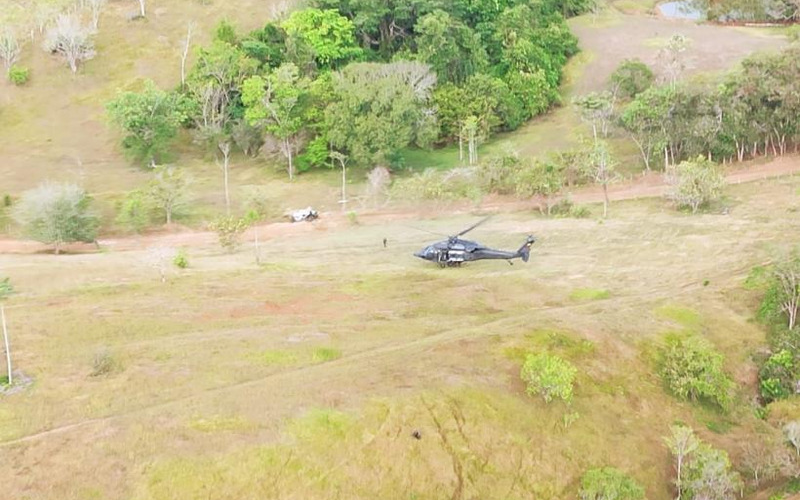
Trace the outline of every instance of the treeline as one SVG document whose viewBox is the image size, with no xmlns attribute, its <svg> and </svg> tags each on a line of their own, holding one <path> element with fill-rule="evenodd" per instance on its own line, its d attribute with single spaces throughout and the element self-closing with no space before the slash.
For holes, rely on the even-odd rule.
<svg viewBox="0 0 800 500">
<path fill-rule="evenodd" d="M 353 163 L 369 166 L 402 164 L 401 150 L 413 144 L 423 146 L 460 141 L 473 145 L 495 132 L 514 129 L 560 100 L 558 90 L 565 61 L 577 51 L 577 41 L 564 19 L 587 8 L 588 0 L 502 0 L 494 1 L 386 0 L 377 3 L 360 0 L 318 0 L 313 7 L 295 11 L 285 21 L 268 23 L 262 28 L 243 35 L 225 21 L 218 26 L 212 44 L 197 51 L 197 60 L 176 91 L 163 91 L 150 86 L 143 92 L 121 94 L 108 106 L 112 118 L 126 133 L 122 146 L 136 160 L 155 165 L 168 157 L 172 138 L 180 127 L 192 129 L 198 142 L 220 151 L 234 143 L 246 154 L 256 155 L 265 143 L 285 155 L 288 173 L 331 164 L 331 151 L 347 156 Z"/>
<path fill-rule="evenodd" d="M 740 69 L 725 76 L 719 85 L 711 86 L 694 86 L 686 84 L 651 87 L 636 95 L 632 101 L 620 110 L 617 122 L 639 146 L 645 167 L 663 166 L 701 155 L 718 162 L 741 161 L 763 155 L 782 155 L 796 150 L 800 141 L 800 65 L 800 47 L 792 46 L 779 54 L 758 54 L 749 57 L 742 62 Z"/>
<path fill-rule="evenodd" d="M 800 5 L 791 0 L 714 0 L 690 0 L 689 5 L 694 9 L 705 13 L 706 19 L 712 21 L 729 22 L 744 21 L 789 23 L 800 21 Z"/>
</svg>

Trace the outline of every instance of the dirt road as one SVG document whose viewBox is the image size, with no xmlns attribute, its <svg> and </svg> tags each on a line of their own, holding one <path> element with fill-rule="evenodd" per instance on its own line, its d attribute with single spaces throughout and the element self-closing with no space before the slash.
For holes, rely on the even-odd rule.
<svg viewBox="0 0 800 500">
<path fill-rule="evenodd" d="M 133 250 L 156 246 L 178 247 L 212 245 L 216 240 L 216 233 L 179 228 L 172 231 L 136 236 L 97 240 L 101 247 L 117 251 Z M 781 158 L 768 162 L 730 170 L 725 177 L 728 184 L 738 184 L 800 173 L 800 157 L 793 156 Z M 613 201 L 619 201 L 664 196 L 667 186 L 661 173 L 652 172 L 641 176 L 632 181 L 614 184 L 609 187 L 609 198 Z M 293 234 L 300 234 L 332 228 L 348 222 L 342 214 L 325 214 L 319 224 L 295 224 L 283 222 L 265 224 L 249 230 L 245 237 L 251 237 L 250 232 L 257 230 L 262 240 Z M 30 254 L 50 251 L 48 246 L 38 242 L 26 240 L 0 239 L 0 253 Z M 512 200 L 492 197 L 481 203 L 480 209 L 495 211 L 510 211 L 531 209 L 531 200 Z M 599 203 L 603 201 L 602 189 L 598 186 L 580 187 L 568 194 L 575 203 Z M 377 212 L 360 215 L 361 220 L 372 222 L 415 218 L 419 214 L 409 212 Z M 67 247 L 66 252 L 97 251 L 95 245 L 75 244 Z"/>
</svg>

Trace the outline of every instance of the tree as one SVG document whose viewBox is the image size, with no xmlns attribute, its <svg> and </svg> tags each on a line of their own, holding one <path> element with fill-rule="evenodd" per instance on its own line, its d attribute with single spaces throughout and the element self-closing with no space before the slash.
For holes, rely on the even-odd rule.
<svg viewBox="0 0 800 500">
<path fill-rule="evenodd" d="M 337 151 L 333 151 L 329 154 L 331 158 L 339 163 L 342 170 L 342 180 L 341 197 L 340 202 L 344 211 L 347 202 L 346 191 L 346 165 L 349 158 L 344 154 Z"/>
<path fill-rule="evenodd" d="M 468 146 L 468 163 L 470 166 L 478 164 L 478 154 L 477 149 L 479 141 L 482 139 L 480 130 L 478 117 L 471 115 L 464 119 L 459 137 L 459 159 L 463 162 L 463 142 L 466 141 Z"/>
<path fill-rule="evenodd" d="M 154 169 L 153 176 L 148 185 L 148 195 L 158 209 L 164 212 L 166 224 L 171 224 L 174 216 L 188 204 L 188 193 L 187 189 L 190 183 L 189 179 L 185 177 L 182 170 L 178 168 L 169 166 L 159 166 Z"/>
<path fill-rule="evenodd" d="M 152 209 L 152 203 L 145 192 L 137 189 L 126 194 L 125 198 L 121 201 L 115 221 L 118 224 L 128 229 L 138 233 L 145 229 L 150 222 L 150 217 Z"/>
<path fill-rule="evenodd" d="M 688 48 L 691 42 L 689 38 L 684 35 L 675 33 L 671 36 L 667 43 L 660 51 L 658 56 L 660 61 L 667 76 L 670 86 L 674 88 L 679 77 L 685 67 L 685 62 L 683 59 L 683 54 Z"/>
<path fill-rule="evenodd" d="M 434 112 L 430 109 L 431 94 L 436 82 L 436 75 L 423 63 L 402 61 L 388 64 L 364 63 L 353 63 L 334 75 L 333 85 L 336 100 L 328 106 L 325 113 L 329 139 L 334 147 L 346 152 L 354 162 L 366 166 L 385 163 L 397 155 L 400 149 L 413 143 L 423 146 L 431 143 L 437 131 Z"/>
<path fill-rule="evenodd" d="M 679 398 L 693 400 L 704 399 L 716 404 L 723 409 L 727 408 L 730 401 L 733 383 L 723 369 L 723 356 L 715 350 L 707 340 L 699 337 L 692 336 L 687 338 L 680 338 L 676 337 L 668 339 L 666 347 L 662 350 L 659 370 L 662 378 L 672 393 Z"/>
<path fill-rule="evenodd" d="M 177 254 L 177 252 L 174 248 L 166 246 L 155 246 L 147 249 L 145 260 L 146 264 L 158 272 L 161 282 L 165 283 L 167 279 L 167 271 L 175 258 Z"/>
<path fill-rule="evenodd" d="M 797 370 L 795 366 L 794 354 L 788 350 L 782 349 L 769 357 L 764 363 L 759 371 L 759 387 L 762 400 L 766 404 L 776 400 L 787 398 L 795 392 L 795 388 L 797 377 Z"/>
<path fill-rule="evenodd" d="M 98 28 L 100 15 L 108 0 L 85 0 L 90 10 L 92 21 L 92 29 L 96 32 Z"/>
<path fill-rule="evenodd" d="M 558 194 L 562 190 L 564 182 L 564 176 L 563 169 L 554 162 L 533 160 L 534 161 L 520 162 L 519 167 L 514 175 L 513 179 L 516 195 L 524 197 L 541 196 L 543 203 L 543 207 L 540 207 L 540 211 L 550 216 L 552 205 L 551 200 L 553 196 Z"/>
<path fill-rule="evenodd" d="M 488 58 L 479 36 L 470 28 L 443 10 L 435 10 L 419 19 L 415 27 L 417 51 L 417 58 L 421 61 L 430 65 L 442 82 L 452 82 L 456 84 L 462 84 L 473 74 L 482 72 L 488 65 Z"/>
<path fill-rule="evenodd" d="M 616 165 L 611 156 L 608 144 L 604 141 L 600 140 L 596 140 L 588 148 L 585 167 L 586 175 L 596 183 L 601 185 L 604 197 L 603 210 L 603 218 L 607 217 L 610 201 L 608 190 L 608 186 L 616 180 Z"/>
<path fill-rule="evenodd" d="M 8 277 L 0 279 L 0 322 L 2 326 L 6 356 L 7 370 L 7 382 L 10 386 L 13 382 L 13 374 L 10 345 L 9 340 L 4 306 L 4 302 L 14 291 L 12 286 Z"/>
<path fill-rule="evenodd" d="M 242 233 L 246 230 L 249 224 L 247 219 L 243 218 L 237 218 L 229 216 L 220 218 L 208 226 L 217 233 L 220 245 L 229 253 L 233 253 L 239 246 Z"/>
<path fill-rule="evenodd" d="M 780 262 L 775 265 L 773 271 L 773 275 L 777 292 L 776 297 L 780 312 L 786 315 L 789 330 L 794 329 L 798 323 L 798 312 L 800 312 L 800 251 L 794 251 L 791 256 Z"/>
<path fill-rule="evenodd" d="M 93 34 L 91 28 L 83 26 L 77 16 L 61 14 L 56 20 L 55 24 L 48 29 L 44 43 L 44 49 L 53 54 L 58 54 L 65 59 L 73 73 L 77 72 L 79 64 L 91 59 L 96 55 L 92 38 Z"/>
<path fill-rule="evenodd" d="M 112 122 L 126 132 L 122 142 L 123 150 L 134 160 L 145 162 L 152 168 L 166 156 L 180 124 L 185 120 L 185 114 L 177 95 L 158 89 L 152 81 L 147 81 L 142 92 L 125 92 L 120 94 L 106 106 Z"/>
<path fill-rule="evenodd" d="M 752 476 L 753 483 L 757 489 L 762 480 L 773 480 L 780 475 L 795 475 L 796 467 L 791 453 L 781 440 L 777 438 L 772 433 L 765 435 L 759 435 L 743 444 L 741 464 L 745 472 Z"/>
<path fill-rule="evenodd" d="M 527 385 L 526 391 L 531 395 L 541 395 L 547 404 L 554 398 L 558 398 L 568 402 L 572 399 L 573 385 L 577 370 L 573 365 L 557 356 L 544 353 L 538 354 L 529 354 L 526 358 L 521 371 L 521 378 Z"/>
<path fill-rule="evenodd" d="M 231 142 L 227 138 L 219 140 L 218 147 L 223 156 L 223 162 L 220 166 L 223 172 L 223 179 L 226 213 L 228 215 L 230 215 L 230 203 L 229 180 L 229 165 L 231 149 Z"/>
<path fill-rule="evenodd" d="M 787 423 L 782 429 L 787 442 L 791 444 L 795 451 L 797 456 L 800 457 L 800 421 L 795 420 Z"/>
<path fill-rule="evenodd" d="M 645 500 L 645 495 L 644 488 L 633 479 L 618 469 L 611 467 L 591 469 L 585 472 L 581 479 L 581 489 L 579 495 L 580 500 Z"/>
<path fill-rule="evenodd" d="M 620 122 L 637 146 L 642 157 L 646 170 L 650 171 L 653 161 L 653 156 L 666 148 L 668 144 L 664 123 L 668 118 L 671 107 L 672 90 L 668 88 L 651 88 L 639 94 L 630 104 L 625 107 L 620 117 Z"/>
<path fill-rule="evenodd" d="M 146 0 L 138 0 L 139 5 L 140 9 L 140 15 L 142 18 L 146 17 Z"/>
<path fill-rule="evenodd" d="M 6 28 L 0 33 L 0 58 L 3 61 L 7 74 L 10 72 L 11 68 L 17 61 L 21 51 L 21 47 L 15 34 L 10 29 Z"/>
<path fill-rule="evenodd" d="M 359 59 L 364 51 L 355 43 L 353 23 L 333 9 L 321 10 L 313 7 L 295 11 L 280 25 L 289 36 L 297 36 L 312 49 L 317 66 L 324 69 L 335 69 L 352 60 Z"/>
<path fill-rule="evenodd" d="M 305 78 L 300 76 L 298 68 L 293 63 L 284 63 L 266 79 L 259 76 L 254 76 L 246 80 L 242 87 L 242 101 L 246 107 L 245 116 L 250 124 L 262 126 L 270 134 L 281 140 L 281 150 L 287 160 L 290 181 L 294 176 L 294 154 L 296 137 L 306 124 L 303 106 L 308 91 L 309 81 Z"/>
<path fill-rule="evenodd" d="M 667 169 L 667 182 L 669 186 L 667 197 L 675 203 L 678 208 L 687 207 L 691 208 L 692 213 L 696 213 L 699 208 L 720 197 L 724 183 L 724 178 L 715 164 L 701 155 L 693 160 L 684 161 Z"/>
<path fill-rule="evenodd" d="M 82 188 L 73 184 L 62 184 L 46 182 L 36 188 L 23 193 L 20 200 L 15 206 L 13 215 L 15 219 L 24 229 L 27 235 L 36 240 L 53 246 L 56 254 L 59 254 L 63 244 L 73 242 L 94 242 L 98 221 L 89 209 L 91 199 Z"/>
<path fill-rule="evenodd" d="M 684 466 L 689 457 L 696 451 L 700 443 L 699 439 L 695 436 L 694 432 L 691 428 L 680 425 L 675 425 L 670 427 L 671 435 L 663 439 L 676 460 L 676 486 L 679 500 L 683 497 Z"/>
<path fill-rule="evenodd" d="M 742 486 L 741 478 L 738 473 L 731 468 L 731 463 L 726 452 L 701 443 L 693 454 L 685 469 L 685 492 L 690 500 L 733 500 L 737 498 Z"/>
<path fill-rule="evenodd" d="M 608 92 L 598 93 L 592 92 L 592 93 L 576 98 L 573 102 L 579 110 L 582 118 L 591 125 L 594 140 L 597 141 L 600 135 L 607 138 L 609 125 L 614 114 L 612 95 Z"/>
<path fill-rule="evenodd" d="M 186 38 L 182 41 L 181 46 L 181 87 L 184 88 L 186 87 L 186 60 L 187 60 L 195 23 L 192 21 L 187 24 L 187 29 Z"/>
<path fill-rule="evenodd" d="M 651 69 L 644 63 L 637 59 L 626 59 L 617 67 L 610 77 L 610 83 L 612 95 L 624 98 L 634 98 L 639 94 L 651 87 L 654 81 L 654 75 Z"/>
</svg>

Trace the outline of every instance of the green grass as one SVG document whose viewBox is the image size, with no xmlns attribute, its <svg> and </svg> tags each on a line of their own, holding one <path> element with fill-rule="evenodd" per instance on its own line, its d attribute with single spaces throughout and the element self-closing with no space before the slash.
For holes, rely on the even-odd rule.
<svg viewBox="0 0 800 500">
<path fill-rule="evenodd" d="M 571 292 L 569 296 L 570 299 L 576 301 L 590 301 L 606 299 L 610 297 L 611 295 L 609 291 L 604 289 L 580 288 Z"/>
<path fill-rule="evenodd" d="M 201 432 L 206 433 L 245 431 L 253 428 L 253 424 L 240 416 L 225 416 L 218 415 L 204 418 L 198 417 L 190 421 L 187 425 L 190 429 Z"/>
<path fill-rule="evenodd" d="M 318 362 L 325 362 L 332 361 L 338 359 L 342 356 L 341 350 L 334 348 L 326 347 L 315 349 L 312 354 L 313 361 Z"/>
<path fill-rule="evenodd" d="M 248 355 L 248 359 L 254 362 L 268 366 L 286 366 L 295 364 L 299 362 L 299 359 L 296 353 L 284 350 L 271 349 L 254 354 Z"/>
<path fill-rule="evenodd" d="M 702 319 L 699 313 L 694 309 L 673 304 L 667 304 L 661 306 L 655 310 L 655 314 L 659 317 L 669 320 L 685 328 L 686 330 L 694 332 L 698 331 L 702 325 Z"/>
</svg>

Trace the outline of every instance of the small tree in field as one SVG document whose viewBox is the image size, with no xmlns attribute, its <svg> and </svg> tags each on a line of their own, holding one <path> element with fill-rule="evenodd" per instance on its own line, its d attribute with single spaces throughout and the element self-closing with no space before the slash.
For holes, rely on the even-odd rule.
<svg viewBox="0 0 800 500">
<path fill-rule="evenodd" d="M 65 59 L 73 73 L 77 72 L 78 66 L 85 61 L 91 59 L 95 56 L 94 44 L 92 38 L 92 28 L 83 26 L 77 16 L 61 14 L 57 19 L 55 25 L 48 29 L 43 49 L 51 53 L 60 55 Z"/>
<path fill-rule="evenodd" d="M 166 224 L 171 224 L 174 215 L 185 207 L 188 203 L 188 187 L 190 183 L 189 179 L 185 176 L 181 170 L 175 167 L 163 166 L 155 168 L 153 178 L 150 182 L 148 188 L 148 195 L 159 210 L 163 211 Z"/>
<path fill-rule="evenodd" d="M 514 190 L 517 195 L 523 197 L 540 196 L 544 205 L 540 205 L 540 211 L 550 217 L 552 206 L 552 198 L 562 190 L 565 181 L 564 170 L 558 165 L 552 162 L 545 162 L 534 160 L 520 162 L 518 169 L 513 176 Z"/>
<path fill-rule="evenodd" d="M 178 253 L 174 248 L 165 246 L 156 246 L 148 248 L 145 259 L 146 264 L 158 272 L 161 282 L 164 283 L 167 281 L 167 272 Z"/>
<path fill-rule="evenodd" d="M 90 198 L 81 187 L 72 184 L 45 183 L 34 189 L 25 192 L 15 207 L 14 218 L 25 230 L 30 237 L 38 241 L 53 245 L 56 254 L 60 253 L 61 246 L 66 243 L 79 241 L 84 242 L 94 241 L 98 223 L 97 219 L 89 210 Z"/>
<path fill-rule="evenodd" d="M 671 435 L 663 439 L 676 460 L 676 479 L 675 481 L 678 495 L 678 499 L 682 498 L 683 489 L 684 467 L 688 459 L 695 451 L 698 447 L 700 443 L 699 439 L 695 436 L 694 432 L 691 428 L 680 425 L 670 427 Z"/>
<path fill-rule="evenodd" d="M 673 338 L 668 340 L 666 348 L 661 352 L 660 375 L 672 393 L 677 397 L 694 401 L 703 399 L 716 404 L 723 409 L 729 406 L 733 383 L 723 369 L 723 356 L 705 339 L 697 337 Z"/>
<path fill-rule="evenodd" d="M 785 314 L 789 330 L 794 329 L 798 324 L 798 312 L 800 312 L 800 252 L 795 251 L 791 256 L 775 265 L 772 272 L 775 292 L 775 298 L 780 312 Z"/>
<path fill-rule="evenodd" d="M 608 190 L 608 186 L 616 180 L 616 163 L 611 155 L 609 146 L 604 140 L 596 140 L 589 147 L 586 156 L 585 170 L 587 177 L 591 178 L 594 182 L 601 185 L 604 197 L 603 210 L 603 218 L 607 217 L 610 204 L 610 200 Z"/>
<path fill-rule="evenodd" d="M 611 90 L 613 95 L 625 98 L 632 98 L 648 89 L 653 83 L 654 79 L 654 75 L 651 69 L 644 63 L 637 59 L 626 59 L 615 69 L 610 78 Z"/>
<path fill-rule="evenodd" d="M 220 246 L 229 253 L 233 253 L 239 246 L 242 233 L 248 228 L 248 220 L 244 218 L 240 219 L 234 217 L 228 216 L 219 219 L 211 224 L 209 227 L 217 233 L 219 240 Z"/>
<path fill-rule="evenodd" d="M 589 469 L 581 478 L 581 489 L 579 494 L 580 500 L 645 500 L 645 495 L 644 488 L 637 483 L 630 477 L 618 469 L 611 467 Z"/>
<path fill-rule="evenodd" d="M 522 367 L 521 378 L 527 385 L 527 392 L 531 395 L 540 395 L 548 403 L 557 397 L 567 402 L 571 401 L 574 381 L 577 370 L 573 365 L 557 356 L 545 353 L 528 355 Z"/>
<path fill-rule="evenodd" d="M 3 279 L 0 279 L 0 323 L 2 327 L 6 355 L 7 371 L 7 382 L 10 386 L 13 382 L 11 355 L 10 346 L 7 327 L 5 314 L 4 303 L 5 299 L 13 293 L 13 288 L 8 277 Z"/>
<path fill-rule="evenodd" d="M 699 208 L 721 197 L 724 179 L 716 164 L 701 156 L 699 156 L 693 160 L 684 161 L 677 165 L 668 167 L 666 179 L 669 187 L 667 197 L 673 201 L 677 207 L 682 208 L 686 207 L 691 208 L 692 213 L 696 213 Z"/>
<path fill-rule="evenodd" d="M 20 56 L 21 47 L 15 34 L 9 29 L 4 29 L 0 34 L 0 58 L 3 61 L 7 75 Z"/>
</svg>

